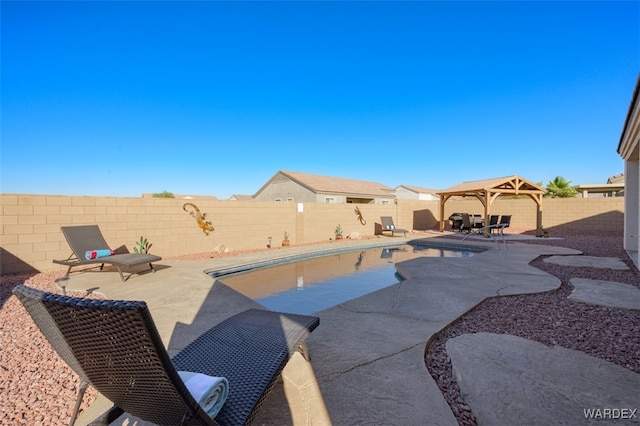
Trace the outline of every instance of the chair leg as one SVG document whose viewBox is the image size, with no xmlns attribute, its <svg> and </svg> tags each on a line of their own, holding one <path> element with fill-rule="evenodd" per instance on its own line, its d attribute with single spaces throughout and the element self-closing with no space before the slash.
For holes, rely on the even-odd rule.
<svg viewBox="0 0 640 426">
<path fill-rule="evenodd" d="M 77 415 L 85 392 L 88 386 L 88 382 L 84 380 L 82 380 L 79 385 L 78 388 L 78 395 L 74 409 L 69 424 L 69 426 L 73 426 L 77 418 Z"/>
<path fill-rule="evenodd" d="M 126 280 L 126 278 L 125 278 L 120 266 L 117 266 L 118 271 L 122 282 L 125 282 Z"/>
</svg>

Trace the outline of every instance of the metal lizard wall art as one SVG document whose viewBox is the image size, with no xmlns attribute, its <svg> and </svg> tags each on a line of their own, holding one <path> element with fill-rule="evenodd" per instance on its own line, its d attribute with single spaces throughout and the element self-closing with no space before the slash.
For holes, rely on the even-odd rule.
<svg viewBox="0 0 640 426">
<path fill-rule="evenodd" d="M 361 212 L 358 206 L 354 210 L 357 217 L 357 218 L 362 225 L 366 225 L 366 221 L 363 217 Z"/>
<path fill-rule="evenodd" d="M 208 236 L 210 231 L 211 232 L 215 230 L 211 222 L 206 220 L 206 213 L 202 213 L 196 205 L 192 203 L 185 203 L 183 206 L 183 210 L 187 212 L 196 219 L 197 224 L 199 228 L 201 228 L 204 233 Z M 191 206 L 192 210 L 191 211 L 186 208 Z"/>
</svg>

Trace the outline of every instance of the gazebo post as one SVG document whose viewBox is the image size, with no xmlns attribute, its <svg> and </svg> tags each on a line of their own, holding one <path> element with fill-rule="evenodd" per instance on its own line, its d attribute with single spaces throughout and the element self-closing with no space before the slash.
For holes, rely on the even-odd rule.
<svg viewBox="0 0 640 426">
<path fill-rule="evenodd" d="M 537 208 L 537 213 L 536 218 L 537 216 L 536 235 L 537 237 L 541 237 L 543 236 L 542 225 L 542 195 L 540 195 L 533 200 L 536 202 Z"/>
<path fill-rule="evenodd" d="M 491 199 L 491 195 L 490 191 L 486 191 L 485 193 L 484 212 L 484 225 L 483 236 L 488 238 L 491 230 L 486 227 L 490 224 L 489 223 L 490 206 L 493 200 Z"/>
<path fill-rule="evenodd" d="M 440 232 L 444 232 L 444 214 L 445 208 L 444 210 L 444 205 L 450 196 L 442 195 L 441 197 L 440 195 L 439 217 L 440 215 L 439 228 Z"/>
</svg>

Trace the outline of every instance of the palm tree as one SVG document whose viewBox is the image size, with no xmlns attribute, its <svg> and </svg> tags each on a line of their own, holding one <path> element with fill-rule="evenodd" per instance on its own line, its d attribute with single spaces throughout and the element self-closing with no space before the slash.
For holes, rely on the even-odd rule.
<svg viewBox="0 0 640 426">
<path fill-rule="evenodd" d="M 553 198 L 569 198 L 577 196 L 577 190 L 569 184 L 572 182 L 567 180 L 561 176 L 556 176 L 553 181 L 549 181 L 546 187 L 547 195 Z"/>
</svg>

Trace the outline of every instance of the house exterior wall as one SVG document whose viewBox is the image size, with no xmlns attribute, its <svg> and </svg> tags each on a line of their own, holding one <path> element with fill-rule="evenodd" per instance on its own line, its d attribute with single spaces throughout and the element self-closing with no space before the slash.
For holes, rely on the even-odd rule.
<svg viewBox="0 0 640 426">
<path fill-rule="evenodd" d="M 98 197 L 0 194 L 0 274 L 62 269 L 52 260 L 68 258 L 70 250 L 60 230 L 61 226 L 88 224 L 98 224 L 108 243 L 114 247 L 125 245 L 131 252 L 142 235 L 152 243 L 151 252 L 166 258 L 195 253 L 212 252 L 221 245 L 233 250 L 266 248 L 271 236 L 273 246 L 280 246 L 285 230 L 294 245 L 335 239 L 334 230 L 339 223 L 344 229 L 344 237 L 355 231 L 362 235 L 375 235 L 375 223 L 380 223 L 380 216 L 391 216 L 397 227 L 412 230 L 436 229 L 438 223 L 439 201 L 395 200 L 388 204 L 341 204 L 212 200 L 192 200 L 216 229 L 207 236 L 198 228 L 195 219 L 183 210 L 184 200 L 163 198 Z M 624 197 L 598 198 L 545 199 L 543 203 L 543 223 L 545 227 L 563 226 L 579 230 L 623 231 Z M 535 203 L 528 199 L 499 199 L 493 202 L 492 210 L 494 214 L 511 214 L 513 227 L 535 229 Z M 445 205 L 445 218 L 454 212 L 482 213 L 482 204 L 476 200 L 449 200 Z M 356 205 L 360 210 L 367 225 L 362 225 L 358 220 L 355 211 Z"/>
<path fill-rule="evenodd" d="M 619 143 L 617 151 L 624 160 L 625 168 L 624 176 L 625 182 L 625 204 L 624 247 L 637 265 L 639 265 L 640 233 L 640 98 L 640 74 L 636 83 Z"/>
<path fill-rule="evenodd" d="M 625 212 L 624 235 L 624 247 L 630 254 L 635 261 L 636 265 L 640 265 L 638 257 L 640 248 L 640 163 L 638 151 L 638 146 L 636 146 L 634 158 L 625 159 Z"/>
<path fill-rule="evenodd" d="M 436 196 L 431 194 L 422 193 L 418 194 L 418 200 L 429 201 L 438 200 L 440 199 Z"/>
<path fill-rule="evenodd" d="M 412 199 L 416 200 L 419 199 L 419 194 L 406 188 L 402 187 L 397 187 L 395 190 L 396 197 L 399 199 Z"/>
<path fill-rule="evenodd" d="M 394 198 L 388 198 L 374 197 L 372 196 L 368 198 L 365 196 L 350 196 L 342 194 L 318 193 L 316 196 L 316 203 L 335 204 L 343 204 L 347 203 L 352 204 L 361 204 L 386 205 L 390 205 L 394 203 Z M 328 198 L 333 199 L 333 203 L 327 201 Z M 354 199 L 358 201 L 354 203 L 352 200 Z"/>
<path fill-rule="evenodd" d="M 375 198 L 374 200 L 374 204 L 379 205 L 390 205 L 394 203 L 395 199 L 396 198 Z"/>
<path fill-rule="evenodd" d="M 327 198 L 333 199 L 333 204 L 344 204 L 348 202 L 348 199 L 355 198 L 372 200 L 366 204 L 392 204 L 395 198 L 369 197 L 354 194 L 353 196 L 343 194 L 327 193 L 315 193 L 302 186 L 295 182 L 288 179 L 275 181 L 270 183 L 263 188 L 261 192 L 253 198 L 257 201 L 276 201 L 276 200 L 308 203 L 312 202 L 319 203 L 327 203 Z"/>
<path fill-rule="evenodd" d="M 432 201 L 440 199 L 432 194 L 425 193 L 412 191 L 406 188 L 402 187 L 398 187 L 395 189 L 396 197 L 400 199 L 409 199 L 427 201 Z"/>
<path fill-rule="evenodd" d="M 317 193 L 319 194 L 315 194 L 315 200 L 313 200 L 317 203 L 323 203 L 332 204 L 326 200 L 329 198 L 334 199 L 333 204 L 345 204 L 347 201 L 347 197 L 344 195 L 329 194 L 321 193 Z"/>
<path fill-rule="evenodd" d="M 278 175 L 275 179 L 263 188 L 254 198 L 257 201 L 274 201 L 278 200 L 285 201 L 290 200 L 296 202 L 316 202 L 316 194 L 308 189 L 282 175 Z"/>
</svg>

